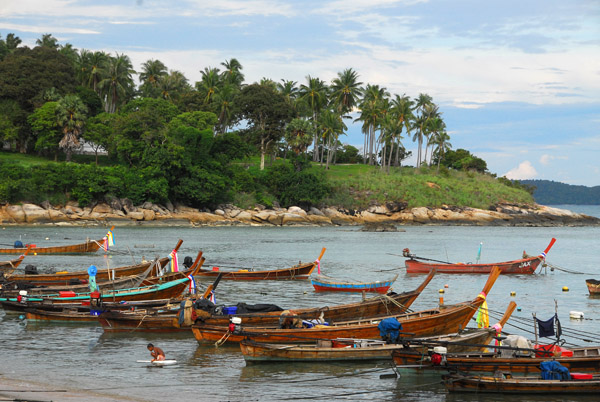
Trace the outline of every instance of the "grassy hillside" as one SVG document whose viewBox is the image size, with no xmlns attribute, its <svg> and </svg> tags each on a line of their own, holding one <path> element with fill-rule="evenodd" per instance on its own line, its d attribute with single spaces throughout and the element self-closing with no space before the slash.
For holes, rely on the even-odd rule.
<svg viewBox="0 0 600 402">
<path fill-rule="evenodd" d="M 489 175 L 444 169 L 437 173 L 435 168 L 425 168 L 417 169 L 410 167 L 405 167 L 385 174 L 377 167 L 361 165 L 342 165 L 333 167 L 326 173 L 334 190 L 332 196 L 325 200 L 325 204 L 341 206 L 354 209 L 365 208 L 374 202 L 381 203 L 388 201 L 402 201 L 407 202 L 409 207 L 425 206 L 436 207 L 443 205 L 466 206 L 486 209 L 491 205 L 501 202 L 520 203 L 533 203 L 533 199 L 530 194 L 522 189 L 508 186 Z"/>
</svg>

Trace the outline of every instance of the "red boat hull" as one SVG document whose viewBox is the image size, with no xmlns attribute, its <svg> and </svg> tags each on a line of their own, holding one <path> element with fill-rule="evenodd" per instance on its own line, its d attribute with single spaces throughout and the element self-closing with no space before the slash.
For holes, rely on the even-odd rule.
<svg viewBox="0 0 600 402">
<path fill-rule="evenodd" d="M 408 274 L 422 274 L 429 273 L 431 269 L 435 269 L 439 273 L 466 274 L 489 274 L 495 265 L 500 268 L 502 274 L 525 274 L 529 275 L 534 273 L 542 260 L 538 257 L 531 257 L 518 260 L 488 264 L 470 264 L 458 263 L 454 264 L 434 263 L 425 262 L 412 259 L 404 261 Z"/>
</svg>

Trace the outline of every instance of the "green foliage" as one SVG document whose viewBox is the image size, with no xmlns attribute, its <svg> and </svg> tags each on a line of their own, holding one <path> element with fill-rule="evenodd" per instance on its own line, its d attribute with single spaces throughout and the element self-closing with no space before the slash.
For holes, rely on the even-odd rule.
<svg viewBox="0 0 600 402">
<path fill-rule="evenodd" d="M 485 173 L 487 170 L 487 164 L 484 160 L 473 155 L 467 150 L 463 149 L 459 149 L 455 151 L 450 150 L 445 153 L 441 161 L 441 165 L 458 170 L 474 170 L 480 173 Z"/>
<path fill-rule="evenodd" d="M 226 195 L 227 186 L 225 177 L 198 166 L 194 166 L 188 173 L 187 177 L 182 177 L 178 180 L 176 185 L 173 189 L 173 194 L 176 199 L 183 201 L 187 205 L 195 207 L 204 207 L 217 204 L 227 199 Z"/>
<path fill-rule="evenodd" d="M 35 142 L 35 149 L 38 151 L 53 154 L 56 158 L 59 148 L 59 143 L 63 136 L 61 129 L 56 116 L 56 113 L 58 102 L 46 102 L 44 105 L 34 111 L 28 118 L 28 122 L 34 134 Z"/>
<path fill-rule="evenodd" d="M 264 184 L 278 200 L 281 206 L 286 207 L 293 206 L 308 207 L 318 204 L 329 192 L 329 186 L 327 185 L 325 176 L 323 172 L 318 170 L 306 170 L 298 171 L 287 164 L 281 164 L 268 169 L 264 179 Z"/>
<path fill-rule="evenodd" d="M 533 191 L 533 195 L 537 203 L 548 205 L 559 205 L 563 204 L 584 205 L 600 205 L 600 186 L 589 187 L 580 185 L 571 185 L 563 183 L 546 180 L 522 180 L 520 182 L 515 180 L 512 184 L 526 187 L 528 191 Z"/>
</svg>

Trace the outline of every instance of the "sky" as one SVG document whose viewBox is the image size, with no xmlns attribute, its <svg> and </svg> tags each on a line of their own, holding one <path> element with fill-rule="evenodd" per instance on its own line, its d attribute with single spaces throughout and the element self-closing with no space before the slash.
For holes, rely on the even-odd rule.
<svg viewBox="0 0 600 402">
<path fill-rule="evenodd" d="M 379 85 L 391 93 L 416 98 L 422 93 L 430 95 L 442 113 L 453 149 L 463 148 L 486 161 L 490 172 L 513 179 L 544 179 L 577 185 L 600 186 L 600 0 L 557 1 L 553 0 L 274 0 L 109 0 L 95 1 L 73 0 L 0 0 L 0 36 L 14 33 L 30 48 L 44 34 L 51 33 L 61 44 L 70 43 L 77 49 L 97 50 L 128 55 L 137 71 L 146 60 L 159 59 L 170 69 L 181 71 L 193 85 L 206 67 L 221 67 L 222 62 L 235 57 L 242 65 L 247 84 L 265 77 L 276 81 L 291 80 L 304 84 L 308 75 L 330 82 L 344 69 L 353 68 L 362 83 Z M 362 148 L 364 139 L 359 123 L 348 122 L 348 134 L 339 138 L 342 142 Z M 403 140 L 404 146 L 416 156 L 416 144 L 408 137 Z M 408 165 L 416 163 L 414 157 L 403 162 Z"/>
</svg>

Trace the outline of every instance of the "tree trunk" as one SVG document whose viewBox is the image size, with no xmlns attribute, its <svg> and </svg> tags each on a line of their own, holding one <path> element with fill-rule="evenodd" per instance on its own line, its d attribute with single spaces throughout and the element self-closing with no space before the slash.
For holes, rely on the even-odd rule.
<svg viewBox="0 0 600 402">
<path fill-rule="evenodd" d="M 265 149 L 264 138 L 261 138 L 260 149 L 261 156 L 260 161 L 260 169 L 261 171 L 264 170 L 265 164 Z"/>
</svg>

